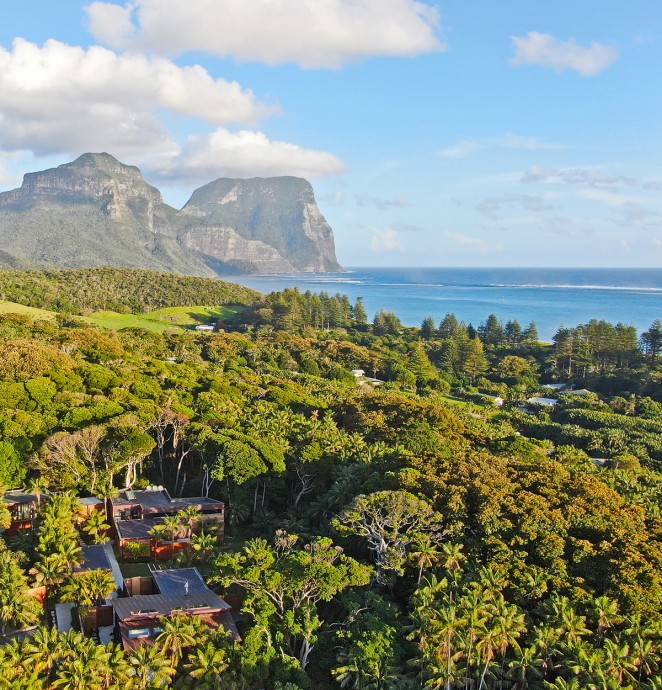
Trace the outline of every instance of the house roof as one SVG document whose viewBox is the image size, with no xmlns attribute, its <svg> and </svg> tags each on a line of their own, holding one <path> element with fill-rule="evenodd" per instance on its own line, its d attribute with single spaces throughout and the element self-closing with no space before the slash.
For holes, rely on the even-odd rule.
<svg viewBox="0 0 662 690">
<path fill-rule="evenodd" d="M 558 400 L 553 398 L 537 397 L 532 397 L 526 400 L 528 403 L 543 406 L 552 406 L 557 404 Z"/>
<path fill-rule="evenodd" d="M 82 505 L 103 505 L 103 500 L 97 497 L 92 496 L 88 497 L 78 498 L 78 503 Z"/>
<path fill-rule="evenodd" d="M 35 494 L 26 493 L 20 490 L 13 490 L 6 493 L 2 498 L 5 503 L 11 506 L 12 505 L 28 503 L 36 503 L 38 500 Z"/>
<path fill-rule="evenodd" d="M 181 594 L 185 593 L 187 582 L 189 593 L 208 589 L 202 577 L 196 567 L 178 569 L 152 570 L 152 576 L 158 589 L 161 594 Z"/>
<path fill-rule="evenodd" d="M 189 594 L 164 594 L 142 595 L 115 599 L 111 602 L 119 621 L 147 619 L 175 615 L 179 613 L 210 613 L 223 611 L 231 609 L 230 605 L 206 587 L 204 589 L 189 591 Z"/>
<path fill-rule="evenodd" d="M 171 498 L 168 492 L 164 488 L 154 490 L 125 490 L 120 492 L 118 497 L 111 499 L 113 507 L 132 506 L 141 506 L 144 513 L 175 512 L 188 506 L 195 506 L 202 511 L 206 509 L 218 509 L 223 507 L 223 503 L 215 499 L 200 497 Z"/>
<path fill-rule="evenodd" d="M 81 547 L 84 561 L 81 565 L 74 568 L 74 572 L 84 572 L 90 570 L 100 569 L 112 571 L 112 567 L 108 558 L 104 544 L 96 544 L 92 545 L 84 545 Z"/>
<path fill-rule="evenodd" d="M 128 539 L 132 540 L 147 539 L 154 538 L 150 531 L 156 526 L 163 522 L 163 518 L 144 518 L 146 519 L 124 520 L 117 520 L 115 523 L 119 538 L 123 540 Z"/>
<path fill-rule="evenodd" d="M 145 644 L 152 645 L 162 630 L 158 619 L 139 619 L 122 621 L 119 625 L 123 648 L 127 651 L 134 650 Z M 205 613 L 196 615 L 204 624 L 213 629 L 223 627 L 236 640 L 241 641 L 237 627 L 230 611 L 221 611 L 223 612 Z"/>
</svg>

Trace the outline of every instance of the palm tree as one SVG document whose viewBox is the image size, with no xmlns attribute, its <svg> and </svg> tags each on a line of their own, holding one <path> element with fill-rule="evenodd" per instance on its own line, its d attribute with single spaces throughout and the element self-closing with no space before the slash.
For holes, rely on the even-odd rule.
<svg viewBox="0 0 662 690">
<path fill-rule="evenodd" d="M 191 679 L 189 686 L 198 690 L 216 690 L 221 684 L 221 675 L 229 668 L 229 661 L 226 651 L 217 647 L 212 642 L 208 642 L 202 646 L 198 646 L 189 656 L 188 662 L 184 665 L 183 669 L 187 677 Z"/>
<path fill-rule="evenodd" d="M 63 568 L 68 571 L 82 564 L 84 559 L 82 549 L 76 540 L 67 540 L 59 545 L 53 554 L 54 558 L 62 564 Z"/>
<path fill-rule="evenodd" d="M 23 648 L 23 654 L 28 666 L 44 677 L 47 683 L 47 685 L 59 660 L 63 652 L 62 639 L 56 628 L 48 628 L 44 626 L 40 626 L 32 637 L 27 639 Z"/>
<path fill-rule="evenodd" d="M 110 526 L 106 521 L 103 511 L 99 510 L 91 512 L 82 529 L 85 532 L 91 536 L 95 544 L 99 544 L 107 541 L 107 536 Z"/>
<path fill-rule="evenodd" d="M 142 644 L 137 650 L 131 652 L 128 657 L 128 682 L 126 687 L 130 690 L 145 690 L 149 688 L 157 688 L 167 686 L 175 673 L 170 658 L 157 647 Z"/>
<path fill-rule="evenodd" d="M 421 537 L 417 542 L 411 554 L 411 557 L 419 568 L 417 585 L 420 585 L 424 569 L 429 569 L 440 560 L 440 553 L 436 546 L 427 535 L 421 535 Z"/>
<path fill-rule="evenodd" d="M 214 535 L 207 533 L 203 531 L 193 536 L 191 543 L 191 548 L 194 556 L 194 560 L 204 566 L 212 562 L 218 553 L 218 538 Z"/>
<path fill-rule="evenodd" d="M 542 674 L 543 660 L 540 656 L 537 648 L 534 644 L 522 648 L 518 646 L 515 649 L 516 657 L 508 662 L 508 679 L 516 683 L 512 687 L 521 690 L 525 690 L 542 678 Z"/>
<path fill-rule="evenodd" d="M 117 586 L 113 576 L 110 572 L 102 569 L 95 569 L 72 576 L 62 589 L 62 601 L 76 603 L 82 606 L 96 606 L 101 599 L 105 599 L 115 590 Z"/>
<path fill-rule="evenodd" d="M 191 505 L 179 511 L 176 516 L 179 519 L 180 523 L 187 526 L 187 530 L 186 534 L 189 539 L 191 538 L 196 524 L 200 522 L 201 518 L 200 512 L 196 506 Z"/>
<path fill-rule="evenodd" d="M 189 615 L 180 614 L 163 620 L 162 626 L 163 630 L 156 639 L 156 647 L 172 660 L 172 666 L 176 669 L 186 649 L 195 646 L 207 638 L 208 631 L 200 619 Z"/>
<path fill-rule="evenodd" d="M 63 582 L 67 575 L 67 571 L 63 566 L 61 559 L 52 553 L 36 563 L 34 567 L 29 571 L 34 577 L 37 585 L 43 585 L 45 589 L 45 605 L 48 609 L 51 590 L 52 587 Z"/>
<path fill-rule="evenodd" d="M 184 527 L 178 513 L 177 515 L 171 515 L 164 517 L 160 525 L 155 526 L 152 531 L 158 531 L 163 534 L 164 533 L 169 539 L 171 546 L 171 556 L 170 561 L 174 561 L 175 540 Z"/>
</svg>

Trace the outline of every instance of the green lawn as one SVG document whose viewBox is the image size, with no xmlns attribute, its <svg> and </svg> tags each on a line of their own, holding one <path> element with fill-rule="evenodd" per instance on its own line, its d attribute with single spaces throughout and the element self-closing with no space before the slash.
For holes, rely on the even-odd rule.
<svg viewBox="0 0 662 690">
<path fill-rule="evenodd" d="M 242 306 L 188 306 L 184 307 L 172 307 L 142 314 L 128 314 L 113 312 L 100 312 L 87 316 L 79 316 L 78 318 L 93 325 L 114 330 L 133 327 L 145 329 L 152 332 L 160 333 L 169 329 L 179 329 L 192 330 L 195 325 L 215 323 L 219 318 L 232 318 L 246 308 Z M 6 314 L 10 313 L 26 315 L 34 319 L 41 319 L 54 320 L 56 312 L 30 307 L 7 301 L 0 300 L 0 314 Z"/>
<path fill-rule="evenodd" d="M 440 396 L 444 401 L 452 405 L 466 406 L 470 403 L 467 401 L 448 394 Z"/>
<path fill-rule="evenodd" d="M 141 328 L 158 333 L 174 328 L 190 330 L 196 325 L 214 323 L 220 318 L 231 318 L 245 308 L 238 306 L 190 306 L 188 307 L 171 307 L 143 314 L 124 314 L 113 312 L 100 312 L 82 318 L 89 323 L 102 327 L 117 330 L 133 327 Z"/>
<path fill-rule="evenodd" d="M 7 301 L 0 300 L 0 314 L 6 314 L 10 313 L 26 315 L 34 319 L 51 320 L 55 318 L 56 314 L 55 312 L 44 310 L 23 305 Z"/>
<path fill-rule="evenodd" d="M 148 563 L 136 562 L 120 562 L 119 564 L 123 577 L 126 579 L 133 577 L 148 577 L 151 575 Z"/>
</svg>

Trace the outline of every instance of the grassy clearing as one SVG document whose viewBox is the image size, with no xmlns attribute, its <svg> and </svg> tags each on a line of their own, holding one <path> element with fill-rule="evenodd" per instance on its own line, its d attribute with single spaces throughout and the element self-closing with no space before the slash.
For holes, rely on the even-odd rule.
<svg viewBox="0 0 662 690">
<path fill-rule="evenodd" d="M 28 316 L 34 319 L 51 320 L 55 318 L 56 314 L 55 312 L 31 307 L 7 301 L 0 300 L 0 314 L 20 314 Z"/>
<path fill-rule="evenodd" d="M 440 397 L 446 402 L 452 405 L 463 406 L 465 407 L 470 404 L 468 401 L 446 394 L 441 396 Z"/>
<path fill-rule="evenodd" d="M 123 314 L 115 312 L 99 312 L 82 318 L 89 323 L 102 327 L 117 330 L 134 327 L 158 333 L 174 328 L 188 330 L 199 324 L 208 324 L 216 322 L 220 318 L 231 318 L 245 308 L 237 306 L 218 307 L 200 306 L 191 306 L 189 307 L 171 307 L 143 314 Z"/>
<path fill-rule="evenodd" d="M 160 333 L 170 329 L 192 330 L 196 325 L 214 323 L 221 318 L 231 319 L 241 312 L 245 310 L 244 306 L 238 305 L 234 306 L 204 306 L 170 307 L 147 313 L 139 314 L 128 314 L 109 311 L 95 313 L 88 316 L 82 316 L 76 317 L 90 324 L 109 329 L 116 330 L 127 328 L 142 328 L 151 332 Z M 53 320 L 56 316 L 56 312 L 31 307 L 12 302 L 0 300 L 0 314 L 21 314 L 36 319 Z"/>
</svg>

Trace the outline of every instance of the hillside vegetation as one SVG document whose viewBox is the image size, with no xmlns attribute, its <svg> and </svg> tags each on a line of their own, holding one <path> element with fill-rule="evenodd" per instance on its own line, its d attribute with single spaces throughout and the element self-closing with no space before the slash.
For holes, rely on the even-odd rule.
<svg viewBox="0 0 662 690">
<path fill-rule="evenodd" d="M 258 293 L 242 286 L 214 279 L 184 276 L 137 269 L 124 269 L 102 268 L 40 271 L 18 271 L 0 270 L 0 299 L 40 309 L 81 314 L 109 311 L 124 313 L 145 313 L 169 307 L 178 307 L 201 304 L 212 305 L 242 304 L 247 306 L 258 301 L 260 297 Z"/>
<path fill-rule="evenodd" d="M 9 688 L 232 688 L 248 690 L 427 690 L 659 690 L 662 670 L 662 475 L 659 470 L 662 456 L 662 323 L 641 334 L 599 322 L 579 326 L 575 345 L 559 336 L 552 347 L 538 344 L 534 325 L 502 324 L 493 315 L 473 331 L 449 314 L 439 325 L 430 317 L 418 328 L 404 328 L 393 313 L 379 313 L 370 325 L 360 301 L 352 307 L 345 297 L 289 292 L 271 295 L 240 317 L 252 326 L 242 331 L 204 334 L 172 329 L 159 334 L 142 329 L 102 330 L 68 317 L 37 321 L 20 314 L 0 315 L 0 485 L 50 492 L 37 528 L 0 542 L 0 628 L 6 632 L 41 623 L 33 638 L 0 646 L 0 677 Z M 79 580 L 71 575 L 79 540 L 71 494 L 112 496 L 119 487 L 137 488 L 163 484 L 174 497 L 207 495 L 225 502 L 227 539 L 221 546 L 211 534 L 191 537 L 191 550 L 170 560 L 203 569 L 221 595 L 241 593 L 241 645 L 186 615 L 161 623 L 153 645 L 127 651 L 71 633 L 58 636 L 26 594 L 28 588 L 47 581 L 49 605 L 70 600 Z M 545 383 L 562 377 L 568 385 L 585 385 L 619 393 L 576 392 L 560 398 L 553 410 L 517 411 Z M 197 308 L 158 311 L 161 318 L 198 314 Z M 569 354 L 582 345 L 582 367 L 569 369 Z M 487 393 L 500 394 L 506 404 L 486 407 Z M 145 671 L 145 682 L 135 684 L 136 668 Z"/>
</svg>

